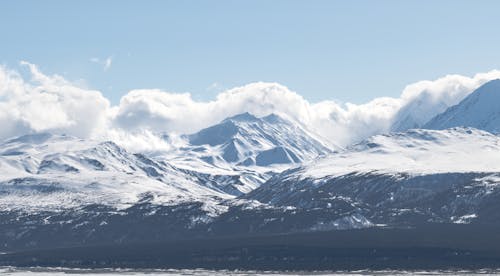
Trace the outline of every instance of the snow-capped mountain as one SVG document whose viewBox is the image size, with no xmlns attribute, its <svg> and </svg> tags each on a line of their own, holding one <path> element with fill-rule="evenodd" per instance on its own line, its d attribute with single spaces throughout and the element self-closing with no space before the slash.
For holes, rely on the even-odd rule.
<svg viewBox="0 0 500 276">
<path fill-rule="evenodd" d="M 194 146 L 210 146 L 220 154 L 209 162 L 217 162 L 220 160 L 233 164 L 245 166 L 267 166 L 275 164 L 283 164 L 300 163 L 331 152 L 330 148 L 325 143 L 318 140 L 298 124 L 284 118 L 278 115 L 273 114 L 260 118 L 258 118 L 249 113 L 244 113 L 226 119 L 219 124 L 213 126 L 202 130 L 197 133 L 188 136 L 190 144 Z"/>
<path fill-rule="evenodd" d="M 186 144 L 169 152 L 164 152 L 155 156 L 155 160 L 162 160 L 200 178 L 200 181 L 209 183 L 230 194 L 239 195 L 249 192 L 257 187 L 276 173 L 326 154 L 331 154 L 336 147 L 330 145 L 314 134 L 308 131 L 298 123 L 279 115 L 273 114 L 260 118 L 248 113 L 243 113 L 226 119 L 217 124 L 190 135 L 186 135 Z"/>
<path fill-rule="evenodd" d="M 147 198 L 152 202 L 159 204 L 175 204 L 194 201 L 213 203 L 213 198 L 229 198 L 226 194 L 199 184 L 196 178 L 184 173 L 164 162 L 157 162 L 141 154 L 132 154 L 112 142 L 100 142 L 59 135 L 43 134 L 33 134 L 10 140 L 0 145 L 0 206 L 4 209 L 64 209 L 95 204 L 100 204 L 122 208 L 136 204 Z"/>
<path fill-rule="evenodd" d="M 452 127 L 462 126 L 473 127 L 495 133 L 500 133 L 500 79 L 496 79 L 484 84 L 456 105 L 449 108 L 444 112 L 431 119 L 424 127 L 430 129 L 444 129 Z"/>
<path fill-rule="evenodd" d="M 473 221 L 498 221 L 500 217 L 491 211 L 500 206 L 500 137 L 484 131 L 470 128 L 456 128 L 445 130 L 412 130 L 402 133 L 375 136 L 334 155 L 319 159 L 304 166 L 286 171 L 274 177 L 259 188 L 243 197 L 276 206 L 290 206 L 294 208 L 328 210 L 333 209 L 359 224 L 367 226 L 380 224 L 399 225 L 414 225 L 431 222 L 466 223 Z M 335 229 L 340 217 L 335 216 L 321 222 L 321 227 Z"/>
</svg>

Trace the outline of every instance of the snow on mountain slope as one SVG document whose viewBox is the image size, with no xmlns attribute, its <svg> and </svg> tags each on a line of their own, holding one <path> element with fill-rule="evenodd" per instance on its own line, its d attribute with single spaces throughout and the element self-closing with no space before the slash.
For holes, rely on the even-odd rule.
<svg viewBox="0 0 500 276">
<path fill-rule="evenodd" d="M 297 123 L 275 114 L 258 118 L 246 112 L 226 119 L 220 123 L 191 135 L 186 135 L 186 144 L 168 152 L 163 152 L 154 156 L 155 160 L 163 160 L 199 178 L 201 182 L 207 183 L 216 189 L 235 195 L 246 193 L 256 188 L 276 173 L 323 155 L 334 152 L 329 145 Z"/>
<path fill-rule="evenodd" d="M 248 165 L 266 166 L 274 164 L 282 164 L 299 163 L 305 160 L 311 159 L 323 154 L 332 152 L 325 143 L 318 140 L 298 124 L 284 118 L 275 114 L 272 114 L 262 118 L 258 118 L 248 113 L 244 113 L 226 119 L 219 124 L 202 130 L 199 132 L 188 136 L 190 143 L 195 146 L 208 145 L 217 148 L 220 152 L 220 157 L 227 162 L 239 165 L 250 166 Z"/>
<path fill-rule="evenodd" d="M 484 84 L 456 105 L 449 108 L 444 112 L 431 119 L 424 127 L 430 129 L 443 129 L 460 126 L 473 127 L 495 133 L 500 133 L 500 79 L 496 79 Z"/>
<path fill-rule="evenodd" d="M 164 204 L 177 204 L 181 202 L 199 201 L 215 207 L 217 199 L 232 197 L 198 184 L 196 178 L 182 172 L 164 162 L 158 162 L 139 154 L 132 154 L 121 148 L 112 142 L 100 142 L 84 140 L 73 137 L 44 134 L 35 134 L 12 139 L 0 145 L 0 205 L 4 210 L 9 209 L 24 208 L 28 209 L 69 208 L 91 204 L 103 204 L 122 208 L 138 203 L 146 198 L 153 203 Z"/>
<path fill-rule="evenodd" d="M 458 223 L 468 223 L 472 221 L 495 222 L 500 221 L 500 217 L 493 210 L 500 208 L 500 167 L 500 137 L 484 131 L 470 128 L 455 128 L 444 130 L 412 130 L 402 133 L 375 136 L 334 155 L 322 158 L 298 168 L 291 169 L 277 175 L 255 190 L 242 197 L 275 206 L 290 206 L 295 208 L 321 210 L 325 214 L 335 209 L 338 216 L 363 218 L 367 224 L 412 225 L 433 222 Z M 324 226 L 333 224 L 334 220 L 323 219 Z"/>
<path fill-rule="evenodd" d="M 335 155 L 316 160 L 304 168 L 304 177 L 314 177 L 319 178 L 327 176 L 336 176 L 353 172 L 361 172 L 374 171 L 386 173 L 403 172 L 414 174 L 420 174 L 446 172 L 500 172 L 500 137 L 487 132 L 471 128 L 454 128 L 440 131 L 417 129 L 401 133 L 374 136 Z"/>
</svg>

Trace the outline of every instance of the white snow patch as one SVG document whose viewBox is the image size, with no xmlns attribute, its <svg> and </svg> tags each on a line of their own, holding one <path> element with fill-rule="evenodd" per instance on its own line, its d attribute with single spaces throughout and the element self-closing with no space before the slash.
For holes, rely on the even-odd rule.
<svg viewBox="0 0 500 276">
<path fill-rule="evenodd" d="M 377 135 L 336 154 L 315 161 L 305 166 L 301 172 L 303 178 L 320 179 L 326 177 L 334 177 L 352 173 L 378 172 L 388 174 L 407 173 L 417 175 L 436 173 L 459 172 L 500 172 L 500 137 L 487 132 L 471 128 L 454 128 L 440 131 L 436 130 L 410 130 L 406 132 L 384 135 Z"/>
</svg>

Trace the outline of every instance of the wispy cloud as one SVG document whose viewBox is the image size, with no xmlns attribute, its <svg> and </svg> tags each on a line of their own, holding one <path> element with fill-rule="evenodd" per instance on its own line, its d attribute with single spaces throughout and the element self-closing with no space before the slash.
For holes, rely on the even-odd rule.
<svg viewBox="0 0 500 276">
<path fill-rule="evenodd" d="M 106 59 L 104 62 L 104 69 L 105 71 L 109 70 L 112 64 L 112 58 L 111 56 L 107 58 Z"/>
<path fill-rule="evenodd" d="M 95 57 L 90 58 L 90 62 L 102 65 L 104 71 L 108 71 L 111 67 L 113 60 L 113 56 L 109 56 L 108 58 L 102 59 Z"/>
<path fill-rule="evenodd" d="M 220 88 L 220 84 L 217 82 L 215 82 L 213 83 L 207 87 L 207 90 L 215 90 Z"/>
</svg>

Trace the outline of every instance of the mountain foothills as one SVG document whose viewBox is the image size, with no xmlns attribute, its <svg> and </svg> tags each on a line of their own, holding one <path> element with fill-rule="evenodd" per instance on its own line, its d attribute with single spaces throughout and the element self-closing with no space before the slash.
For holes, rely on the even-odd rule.
<svg viewBox="0 0 500 276">
<path fill-rule="evenodd" d="M 0 145 L 0 246 L 4 250 L 14 250 L 102 244 L 113 244 L 238 235 L 254 235 L 368 228 L 393 228 L 448 224 L 500 225 L 500 135 L 500 80 L 494 80 L 483 85 L 459 103 L 426 122 L 395 121 L 392 130 L 405 130 L 377 135 L 345 148 L 338 147 L 311 131 L 305 126 L 283 115 L 273 114 L 259 118 L 247 113 L 237 115 L 196 133 L 182 136 L 182 145 L 169 150 L 145 153 L 129 152 L 113 142 L 92 141 L 69 136 L 40 133 L 9 139 Z M 170 139 L 169 133 L 162 133 L 162 139 Z M 406 129 L 421 124 L 421 129 Z"/>
</svg>

